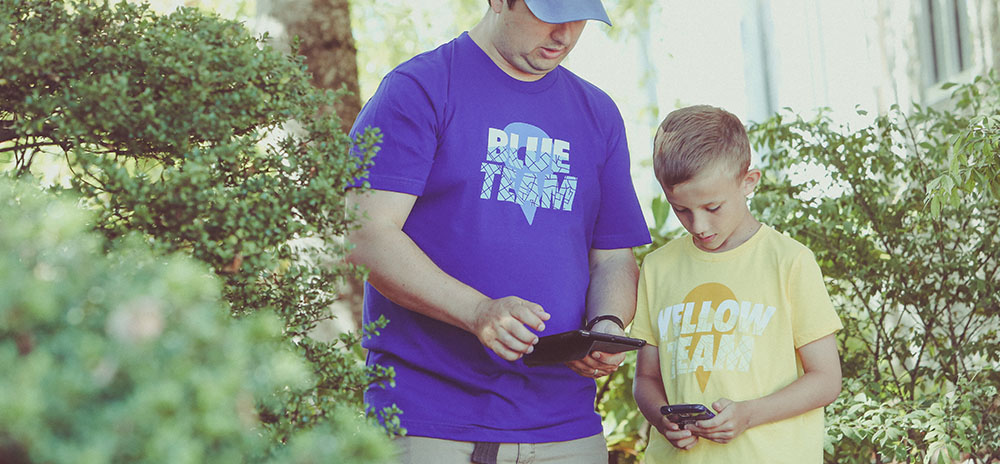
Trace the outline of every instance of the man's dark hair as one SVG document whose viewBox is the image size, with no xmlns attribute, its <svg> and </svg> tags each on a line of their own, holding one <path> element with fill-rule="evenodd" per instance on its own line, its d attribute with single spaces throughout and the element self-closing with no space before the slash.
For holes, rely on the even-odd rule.
<svg viewBox="0 0 1000 464">
<path fill-rule="evenodd" d="M 507 0 L 508 9 L 514 8 L 513 7 L 513 5 L 518 1 L 516 0 Z M 486 0 L 489 6 L 491 4 L 491 0 Z"/>
</svg>

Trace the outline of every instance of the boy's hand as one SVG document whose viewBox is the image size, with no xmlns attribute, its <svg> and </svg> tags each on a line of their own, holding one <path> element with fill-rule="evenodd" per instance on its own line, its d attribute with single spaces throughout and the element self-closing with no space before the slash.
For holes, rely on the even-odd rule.
<svg viewBox="0 0 1000 464">
<path fill-rule="evenodd" d="M 697 422 L 688 426 L 687 429 L 695 435 L 723 444 L 728 443 L 744 432 L 750 425 L 751 413 L 745 402 L 735 402 L 726 398 L 721 398 L 711 405 L 717 414 L 714 418 Z"/>
<path fill-rule="evenodd" d="M 659 423 L 653 424 L 660 433 L 676 448 L 684 450 L 690 450 L 697 444 L 699 437 L 688 430 L 683 429 L 677 424 L 671 421 L 662 415 Z"/>
</svg>

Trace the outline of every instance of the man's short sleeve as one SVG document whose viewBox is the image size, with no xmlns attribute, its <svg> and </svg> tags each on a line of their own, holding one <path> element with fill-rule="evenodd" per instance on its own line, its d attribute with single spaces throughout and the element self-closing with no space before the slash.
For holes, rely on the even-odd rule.
<svg viewBox="0 0 1000 464">
<path fill-rule="evenodd" d="M 437 145 L 437 129 L 434 100 L 420 83 L 397 70 L 392 72 L 384 78 L 378 89 L 360 113 L 351 132 L 352 139 L 358 133 L 368 128 L 379 128 L 382 138 L 367 177 L 372 188 L 416 195 L 421 195 L 433 163 Z M 365 179 L 357 179 L 353 186 L 361 186 Z"/>
<path fill-rule="evenodd" d="M 601 200 L 593 236 L 593 248 L 605 249 L 628 248 L 650 243 L 651 239 L 632 183 L 629 153 L 623 125 L 620 116 L 616 111 L 616 124 L 608 142 L 609 155 L 600 178 Z"/>
</svg>

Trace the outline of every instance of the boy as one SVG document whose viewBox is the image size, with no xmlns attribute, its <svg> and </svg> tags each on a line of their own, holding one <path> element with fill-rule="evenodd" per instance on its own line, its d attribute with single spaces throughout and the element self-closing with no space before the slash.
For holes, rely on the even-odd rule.
<svg viewBox="0 0 1000 464">
<path fill-rule="evenodd" d="M 746 131 L 739 119 L 724 110 L 708 106 L 694 106 L 673 111 L 662 121 L 654 140 L 654 171 L 670 205 L 689 234 L 672 241 L 646 256 L 639 275 L 636 316 L 630 334 L 649 343 L 638 352 L 633 395 L 643 415 L 656 428 L 646 452 L 646 463 L 821 463 L 823 455 L 823 408 L 840 393 L 841 371 L 834 333 L 841 328 L 811 250 L 758 221 L 749 211 L 746 199 L 760 180 L 761 171 L 750 168 L 750 150 Z M 662 405 L 686 403 L 710 405 L 716 417 L 684 426 L 672 422 L 659 412 Z"/>
</svg>

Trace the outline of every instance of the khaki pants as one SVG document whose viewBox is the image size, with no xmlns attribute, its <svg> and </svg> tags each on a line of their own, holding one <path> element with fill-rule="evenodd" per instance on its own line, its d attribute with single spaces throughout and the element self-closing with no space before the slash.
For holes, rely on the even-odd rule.
<svg viewBox="0 0 1000 464">
<path fill-rule="evenodd" d="M 608 464 L 607 444 L 602 434 L 564 442 L 534 443 L 501 443 L 496 463 L 506 464 Z M 394 443 L 397 447 L 399 464 L 468 464 L 474 449 L 474 443 L 431 438 L 406 436 L 394 439 Z"/>
</svg>

